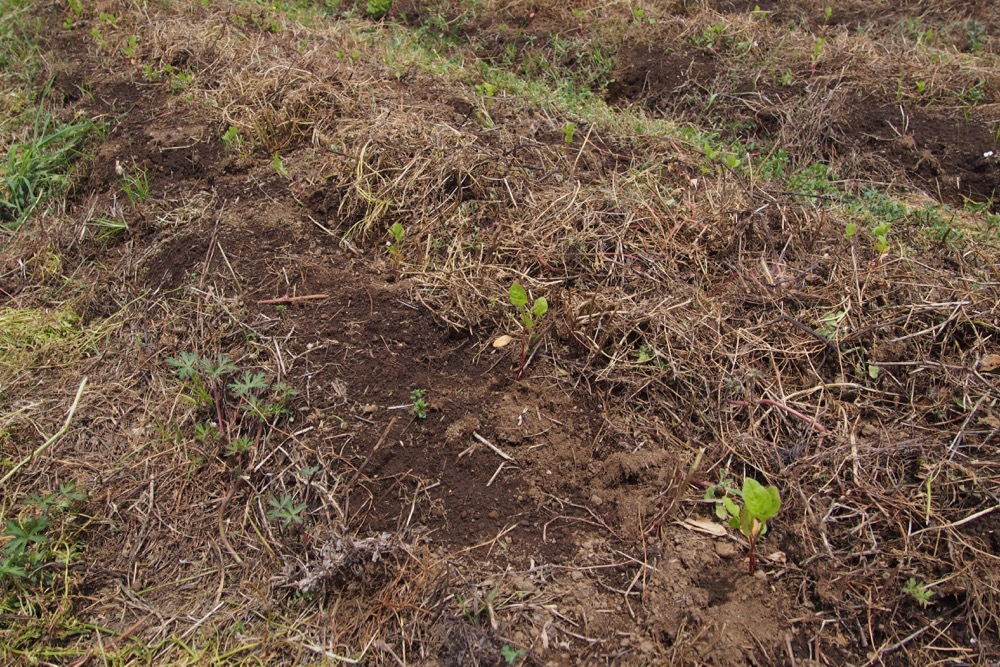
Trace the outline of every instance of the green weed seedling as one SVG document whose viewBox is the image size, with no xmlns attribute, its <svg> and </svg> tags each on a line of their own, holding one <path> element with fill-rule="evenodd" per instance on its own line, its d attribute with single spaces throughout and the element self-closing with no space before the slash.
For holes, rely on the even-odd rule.
<svg viewBox="0 0 1000 667">
<path fill-rule="evenodd" d="M 536 298 L 529 308 L 528 303 L 528 295 L 525 289 L 521 284 L 515 282 L 510 285 L 508 294 L 510 302 L 518 312 L 517 320 L 521 328 L 521 354 L 518 377 L 522 377 L 526 366 L 528 349 L 535 336 L 534 332 L 540 320 L 548 312 L 548 303 L 544 296 Z"/>
<path fill-rule="evenodd" d="M 525 649 L 519 649 L 509 644 L 506 644 L 501 648 L 500 653 L 507 665 L 511 665 L 515 664 L 525 656 L 527 652 Z"/>
<path fill-rule="evenodd" d="M 148 198 L 150 194 L 150 185 L 147 170 L 137 167 L 130 171 L 126 171 L 119 166 L 118 171 L 122 178 L 120 186 L 129 201 L 133 206 L 139 202 Z"/>
<path fill-rule="evenodd" d="M 24 503 L 36 508 L 33 516 L 22 516 L 7 520 L 3 535 L 9 539 L 4 546 L 0 563 L 0 584 L 10 583 L 18 587 L 49 585 L 60 569 L 49 567 L 51 563 L 67 564 L 79 555 L 78 547 L 66 541 L 64 528 L 74 508 L 88 496 L 72 483 L 60 484 L 59 490 L 43 496 L 30 496 Z"/>
<path fill-rule="evenodd" d="M 388 232 L 392 239 L 391 241 L 387 242 L 387 251 L 398 277 L 402 275 L 403 252 L 405 237 L 405 229 L 402 223 L 396 222 L 389 228 Z"/>
<path fill-rule="evenodd" d="M 0 223 L 13 228 L 19 227 L 52 192 L 68 187 L 70 183 L 69 168 L 80 152 L 80 146 L 88 133 L 99 128 L 89 120 L 62 125 L 51 115 L 39 115 L 35 122 L 32 137 L 24 143 L 15 143 L 10 147 L 5 162 L 0 168 L 2 179 L 0 183 Z"/>
<path fill-rule="evenodd" d="M 928 589 L 924 583 L 918 581 L 914 578 L 909 578 L 902 590 L 913 598 L 913 600 L 926 609 L 931 604 L 932 600 L 933 592 Z"/>
<path fill-rule="evenodd" d="M 272 160 L 272 165 L 278 174 L 285 178 L 289 178 L 289 173 L 285 167 L 283 161 L 281 157 L 278 153 L 274 153 Z"/>
<path fill-rule="evenodd" d="M 387 15 L 392 5 L 392 0 L 367 0 L 365 11 L 368 16 L 374 19 L 380 19 Z"/>
<path fill-rule="evenodd" d="M 267 518 L 273 522 L 280 523 L 282 527 L 287 529 L 292 523 L 301 524 L 303 521 L 301 514 L 306 507 L 305 503 L 296 505 L 290 494 L 283 494 L 277 499 L 273 498 L 269 499 L 268 503 L 272 509 L 267 511 Z"/>
<path fill-rule="evenodd" d="M 410 394 L 412 403 L 411 410 L 416 417 L 420 419 L 426 419 L 427 415 L 427 411 L 430 406 L 425 397 L 426 393 L 426 389 L 413 389 Z"/>
<path fill-rule="evenodd" d="M 780 497 L 777 488 L 770 486 L 765 487 L 752 478 L 746 477 L 741 490 L 737 490 L 732 484 L 732 480 L 725 479 L 718 485 L 711 487 L 706 491 L 705 500 L 716 501 L 716 512 L 718 516 L 729 523 L 730 527 L 738 529 L 749 541 L 749 573 L 754 574 L 756 570 L 756 543 L 767 531 L 767 521 L 780 511 Z M 733 498 L 742 498 L 742 506 Z"/>
<path fill-rule="evenodd" d="M 242 147 L 243 141 L 238 128 L 236 126 L 230 125 L 222 135 L 221 140 L 224 146 L 227 151 L 239 151 Z"/>
<path fill-rule="evenodd" d="M 264 438 L 277 419 L 288 414 L 287 401 L 296 392 L 283 383 L 270 383 L 263 372 L 244 371 L 241 375 L 236 375 L 239 370 L 228 355 L 220 354 L 215 360 L 190 352 L 181 352 L 178 356 L 166 360 L 190 393 L 190 398 L 196 407 L 210 414 L 214 421 L 195 424 L 195 438 L 205 442 L 220 440 L 220 447 L 227 456 L 237 456 L 247 452 Z"/>
</svg>

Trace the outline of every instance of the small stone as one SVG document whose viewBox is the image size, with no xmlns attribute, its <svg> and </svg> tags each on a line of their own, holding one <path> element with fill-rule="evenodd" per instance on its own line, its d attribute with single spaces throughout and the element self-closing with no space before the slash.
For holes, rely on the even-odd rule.
<svg viewBox="0 0 1000 667">
<path fill-rule="evenodd" d="M 715 544 L 716 553 L 723 558 L 731 558 L 736 555 L 736 549 L 731 543 L 724 541 L 717 541 Z"/>
<path fill-rule="evenodd" d="M 596 506 L 601 506 L 604 501 L 599 495 L 595 494 L 591 496 L 591 502 Z"/>
<path fill-rule="evenodd" d="M 582 580 L 585 576 L 583 572 L 578 570 L 573 570 L 570 575 L 572 580 L 577 581 Z"/>
<path fill-rule="evenodd" d="M 378 406 L 375 404 L 367 404 L 362 406 L 361 410 L 362 414 L 367 415 L 375 414 L 378 410 Z"/>
<path fill-rule="evenodd" d="M 496 519 L 499 518 L 500 514 L 497 510 L 492 510 L 488 513 L 488 517 L 492 519 Z"/>
</svg>

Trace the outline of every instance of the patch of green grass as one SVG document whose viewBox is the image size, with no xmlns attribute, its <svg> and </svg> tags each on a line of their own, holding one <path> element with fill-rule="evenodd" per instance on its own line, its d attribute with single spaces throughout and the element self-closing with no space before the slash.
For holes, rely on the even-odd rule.
<svg viewBox="0 0 1000 667">
<path fill-rule="evenodd" d="M 0 184 L 0 223 L 10 228 L 19 227 L 48 198 L 65 190 L 71 183 L 71 167 L 82 151 L 82 145 L 88 135 L 98 129 L 97 125 L 87 118 L 70 123 L 63 123 L 50 114 L 38 113 L 31 137 L 25 141 L 13 144 L 10 148 L 2 168 L 2 180 Z"/>
<path fill-rule="evenodd" d="M 0 375 L 6 371 L 15 372 L 24 368 L 38 369 L 38 364 L 56 365 L 73 352 L 82 348 L 86 340 L 86 332 L 80 325 L 80 319 L 71 309 L 44 310 L 9 308 L 1 308 L 0 313 Z"/>
</svg>

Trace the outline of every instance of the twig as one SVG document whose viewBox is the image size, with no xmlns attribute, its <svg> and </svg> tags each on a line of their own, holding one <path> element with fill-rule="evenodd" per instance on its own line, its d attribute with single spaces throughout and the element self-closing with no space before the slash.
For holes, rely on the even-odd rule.
<svg viewBox="0 0 1000 667">
<path fill-rule="evenodd" d="M 890 646 L 880 648 L 862 667 L 869 667 L 877 662 L 885 655 L 899 649 L 925 633 L 929 630 L 935 627 L 938 621 L 934 620 L 928 625 L 912 633 L 901 640 Z"/>
<path fill-rule="evenodd" d="M 284 296 L 272 299 L 257 300 L 257 304 L 261 305 L 274 304 L 292 303 L 301 301 L 325 299 L 329 296 L 325 294 L 314 294 L 298 296 L 291 296 L 287 294 Z"/>
<path fill-rule="evenodd" d="M 778 401 L 771 399 L 758 399 L 755 403 L 765 405 L 770 405 L 781 409 L 811 425 L 824 436 L 829 433 L 828 429 L 822 424 L 816 420 Z M 748 401 L 730 400 L 731 404 L 749 407 L 754 404 Z"/>
<path fill-rule="evenodd" d="M 487 446 L 505 460 L 511 462 L 515 462 L 515 459 L 487 440 L 476 432 L 472 432 L 473 437 L 481 443 Z"/>
<path fill-rule="evenodd" d="M 85 376 L 80 384 L 63 425 L 58 431 L 41 445 L 33 452 L 10 470 L 0 481 L 0 488 L 22 467 L 44 452 L 64 435 L 68 430 L 71 422 L 79 403 L 88 380 Z"/>
</svg>

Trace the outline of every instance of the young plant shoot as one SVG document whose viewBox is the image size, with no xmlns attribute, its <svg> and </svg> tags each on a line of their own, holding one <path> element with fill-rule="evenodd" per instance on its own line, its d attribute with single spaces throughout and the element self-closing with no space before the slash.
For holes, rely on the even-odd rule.
<svg viewBox="0 0 1000 667">
<path fill-rule="evenodd" d="M 522 378 L 527 361 L 527 355 L 530 345 L 536 334 L 534 333 L 538 323 L 548 310 L 548 303 L 544 296 L 536 298 L 529 307 L 528 302 L 528 295 L 525 289 L 521 284 L 514 282 L 509 289 L 509 300 L 518 312 L 518 322 L 521 328 L 521 351 L 518 378 Z"/>
<path fill-rule="evenodd" d="M 706 500 L 714 500 L 717 504 L 717 515 L 728 522 L 730 527 L 738 529 L 749 540 L 749 573 L 754 574 L 756 570 L 756 543 L 767 531 L 766 522 L 780 511 L 780 498 L 778 490 L 773 486 L 765 487 L 752 478 L 746 477 L 741 490 L 737 490 L 724 483 L 709 488 L 705 495 Z M 742 508 L 730 494 L 743 498 Z"/>
</svg>

